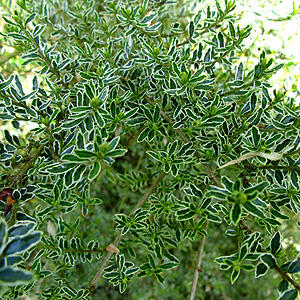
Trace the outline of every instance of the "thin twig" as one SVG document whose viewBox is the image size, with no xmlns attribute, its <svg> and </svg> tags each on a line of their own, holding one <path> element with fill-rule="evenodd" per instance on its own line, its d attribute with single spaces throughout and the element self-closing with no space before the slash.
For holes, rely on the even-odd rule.
<svg viewBox="0 0 300 300">
<path fill-rule="evenodd" d="M 98 271 L 91 281 L 88 289 L 90 290 L 90 294 L 92 295 L 95 290 L 97 284 L 100 279 L 101 278 L 105 268 L 107 265 L 111 256 L 116 252 L 108 252 L 100 266 L 99 270 Z M 130 216 L 139 208 L 141 207 L 150 196 L 156 188 L 165 175 L 164 171 L 162 171 L 152 184 L 146 194 L 140 199 L 136 205 L 131 211 L 129 215 Z M 122 238 L 123 237 L 121 232 L 120 231 L 118 235 L 116 238 L 113 243 L 113 246 L 118 247 L 119 244 Z"/>
<path fill-rule="evenodd" d="M 22 28 L 25 34 L 29 40 L 30 40 L 37 50 L 40 56 L 52 72 L 62 84 L 65 88 L 68 88 L 68 85 L 66 84 L 61 76 L 61 75 L 53 66 L 51 61 L 43 52 L 40 47 L 32 36 L 32 35 L 28 33 L 27 28 L 22 26 Z"/>
<path fill-rule="evenodd" d="M 38 157 L 43 150 L 45 146 L 44 144 L 40 145 L 34 154 L 29 161 L 24 164 L 24 165 L 20 170 L 18 174 L 14 179 L 11 184 L 10 187 L 14 189 L 19 182 L 23 179 L 23 177 L 27 175 L 27 171 L 31 168 Z M 18 201 L 16 201 L 13 205 L 13 206 L 10 219 L 9 218 L 8 225 L 9 227 L 13 225 L 15 225 L 14 224 L 16 220 L 16 216 L 18 209 Z"/>
<path fill-rule="evenodd" d="M 205 236 L 203 236 L 200 244 L 198 253 L 197 258 L 197 265 L 195 271 L 194 276 L 191 293 L 190 298 L 190 300 L 193 300 L 195 296 L 197 285 L 198 281 L 199 273 L 201 270 L 201 266 L 203 255 L 205 242 L 206 240 Z M 207 220 L 206 226 L 206 230 L 207 230 L 209 222 Z"/>
<path fill-rule="evenodd" d="M 204 35 L 203 34 L 208 32 L 212 29 L 217 27 L 227 16 L 232 10 L 233 9 L 227 8 L 226 9 L 224 12 L 224 15 L 220 17 L 220 18 L 210 25 L 202 28 L 200 31 L 199 29 L 198 36 Z M 188 43 L 192 40 L 190 37 L 189 38 L 180 43 L 179 43 L 175 46 L 179 47 Z"/>
<path fill-rule="evenodd" d="M 283 279 L 286 280 L 294 286 L 294 288 L 298 290 L 299 293 L 300 291 L 300 285 L 296 282 L 285 272 L 281 269 L 280 268 L 279 266 L 275 264 L 274 270 L 275 268 L 276 272 L 278 272 Z"/>
<path fill-rule="evenodd" d="M 283 270 L 276 264 L 275 263 L 274 269 L 282 278 L 283 279 L 287 281 L 292 285 L 294 286 L 294 288 L 298 290 L 299 293 L 300 291 L 300 285 L 295 281 Z M 241 221 L 240 223 L 244 227 L 240 229 L 242 229 L 247 230 L 249 234 L 254 232 L 246 225 Z"/>
</svg>

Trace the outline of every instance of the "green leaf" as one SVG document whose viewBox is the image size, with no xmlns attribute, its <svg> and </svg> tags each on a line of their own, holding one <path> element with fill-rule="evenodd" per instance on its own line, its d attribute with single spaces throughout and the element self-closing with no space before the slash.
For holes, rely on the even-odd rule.
<svg viewBox="0 0 300 300">
<path fill-rule="evenodd" d="M 237 225 L 241 217 L 242 213 L 242 206 L 238 203 L 234 203 L 231 209 L 230 214 L 230 218 L 233 224 L 236 225 Z"/>
<path fill-rule="evenodd" d="M 272 238 L 270 244 L 271 253 L 274 254 L 275 254 L 280 251 L 281 245 L 281 236 L 280 232 L 276 232 Z"/>
<path fill-rule="evenodd" d="M 62 128 L 65 129 L 71 129 L 75 127 L 80 125 L 80 123 L 84 120 L 81 118 L 79 119 L 78 117 L 78 119 L 70 120 L 67 121 L 62 124 Z"/>
<path fill-rule="evenodd" d="M 27 25 L 34 20 L 37 14 L 35 13 L 33 13 L 27 17 L 25 21 L 25 27 Z"/>
<path fill-rule="evenodd" d="M 145 128 L 139 135 L 137 139 L 137 142 L 141 142 L 145 140 L 148 135 L 150 131 L 150 130 L 149 128 Z"/>
<path fill-rule="evenodd" d="M 47 168 L 47 172 L 54 174 L 63 174 L 67 172 L 71 169 L 75 167 L 75 164 L 57 164 L 59 165 L 55 165 L 49 168 Z M 78 159 L 79 159 L 78 157 L 77 161 L 78 163 Z"/>
<path fill-rule="evenodd" d="M 118 136 L 116 137 L 110 141 L 109 145 L 110 143 L 110 146 L 109 151 L 114 150 L 118 144 L 120 139 L 120 136 Z"/>
<path fill-rule="evenodd" d="M 234 284 L 238 277 L 240 273 L 240 270 L 237 270 L 233 269 L 231 275 L 231 284 Z"/>
<path fill-rule="evenodd" d="M 257 192 L 261 193 L 268 185 L 269 187 L 269 183 L 267 182 L 260 182 L 259 184 L 249 187 L 245 189 L 245 193 L 248 195 L 250 195 L 256 192 Z"/>
<path fill-rule="evenodd" d="M 259 278 L 263 276 L 267 273 L 268 269 L 268 267 L 263 263 L 259 263 L 256 268 L 255 274 L 255 278 Z"/>
<path fill-rule="evenodd" d="M 181 73 L 178 67 L 178 66 L 174 60 L 172 63 L 173 72 L 174 71 L 175 72 L 178 77 L 179 77 Z"/>
<path fill-rule="evenodd" d="M 158 161 L 160 161 L 160 157 L 159 154 L 158 154 L 155 152 L 150 150 L 149 149 L 146 153 L 152 157 L 154 159 Z"/>
<path fill-rule="evenodd" d="M 156 269 L 156 267 L 154 259 L 152 255 L 150 253 L 148 256 L 148 260 L 152 269 Z"/>
<path fill-rule="evenodd" d="M 195 26 L 193 21 L 192 20 L 189 24 L 189 34 L 190 38 L 192 38 L 195 30 Z"/>
<path fill-rule="evenodd" d="M 75 107 L 71 109 L 71 113 L 74 114 L 85 112 L 88 113 L 90 112 L 92 108 L 88 106 L 77 106 L 79 107 Z"/>
<path fill-rule="evenodd" d="M 227 191 L 232 192 L 233 190 L 233 182 L 226 177 L 222 177 L 221 182 L 222 180 L 222 183 L 225 187 Z"/>
<path fill-rule="evenodd" d="M 214 197 L 221 200 L 225 200 L 226 199 L 227 191 L 224 189 L 214 186 L 209 186 L 208 188 L 208 192 L 206 194 L 207 197 Z"/>
<path fill-rule="evenodd" d="M 29 41 L 28 37 L 22 34 L 16 33 L 8 33 L 8 36 L 13 38 L 14 39 L 18 41 Z"/>
<path fill-rule="evenodd" d="M 93 165 L 91 170 L 90 171 L 88 178 L 91 181 L 93 181 L 99 174 L 101 170 L 101 163 L 99 162 L 95 162 Z"/>
<path fill-rule="evenodd" d="M 288 288 L 288 286 L 289 284 L 287 280 L 282 280 L 279 285 L 278 290 L 281 292 L 283 292 L 287 290 Z"/>
<path fill-rule="evenodd" d="M 166 270 L 171 269 L 179 265 L 177 264 L 179 263 L 168 262 L 170 263 L 165 263 L 159 266 L 159 268 Z"/>
<path fill-rule="evenodd" d="M 300 272 L 300 259 L 297 260 L 292 262 L 289 267 L 288 272 L 288 273 L 292 274 Z"/>
<path fill-rule="evenodd" d="M 6 81 L 0 83 L 0 91 L 5 89 L 5 88 L 9 87 L 14 78 L 14 77 L 12 74 L 11 77 Z"/>
<path fill-rule="evenodd" d="M 110 151 L 105 154 L 105 157 L 119 157 L 124 156 L 127 151 L 127 149 L 118 149 Z"/>
<path fill-rule="evenodd" d="M 253 215 L 257 217 L 264 218 L 265 218 L 265 216 L 263 212 L 255 205 L 248 201 L 244 203 L 243 202 L 243 206 L 247 211 L 248 212 Z"/>
<path fill-rule="evenodd" d="M 182 221 L 190 219 L 194 217 L 196 213 L 194 213 L 196 212 L 190 209 L 191 208 L 188 208 L 184 209 L 177 211 L 176 215 L 177 215 L 178 220 Z"/>
<path fill-rule="evenodd" d="M 298 293 L 296 289 L 291 289 L 293 290 L 288 290 L 281 295 L 278 300 L 292 300 L 297 299 L 297 297 Z"/>
<path fill-rule="evenodd" d="M 97 154 L 89 150 L 81 149 L 77 149 L 74 151 L 75 153 L 79 158 L 88 159 L 97 157 Z"/>
<path fill-rule="evenodd" d="M 100 128 L 104 127 L 105 123 L 103 118 L 101 114 L 97 111 L 94 113 L 94 117 L 96 122 Z"/>
<path fill-rule="evenodd" d="M 155 107 L 154 112 L 153 121 L 157 123 L 159 121 L 160 117 L 160 108 L 158 104 L 156 104 Z"/>
<path fill-rule="evenodd" d="M 6 257 L 6 265 L 9 266 L 17 265 L 18 264 L 22 261 L 23 261 L 23 258 L 20 256 L 10 256 Z"/>
<path fill-rule="evenodd" d="M 229 20 L 229 25 L 230 35 L 233 37 L 237 36 L 236 35 L 233 23 L 230 21 Z"/>
<path fill-rule="evenodd" d="M 159 283 L 162 284 L 164 283 L 164 278 L 159 274 L 155 273 L 155 276 Z"/>
<path fill-rule="evenodd" d="M 109 87 L 104 87 L 106 88 L 103 88 L 98 97 L 98 98 L 101 104 L 102 101 L 102 103 L 106 101 L 107 97 L 108 97 Z"/>
<path fill-rule="evenodd" d="M 65 161 L 74 162 L 76 163 L 85 161 L 87 160 L 83 158 L 79 158 L 77 155 L 73 154 L 67 154 L 63 155 L 61 159 Z"/>
<path fill-rule="evenodd" d="M 0 220 L 0 254 L 2 253 L 2 249 L 5 244 L 7 237 L 7 225 L 4 219 L 2 217 Z"/>
<path fill-rule="evenodd" d="M 30 222 L 26 222 L 22 223 L 18 223 L 15 225 L 9 228 L 8 233 L 8 234 L 10 238 L 12 237 L 24 235 L 28 233 L 34 228 L 35 224 L 36 223 Z"/>
<path fill-rule="evenodd" d="M 219 48 L 223 48 L 224 46 L 224 36 L 221 31 L 220 33 L 219 31 L 218 36 Z"/>
<path fill-rule="evenodd" d="M 10 241 L 7 245 L 4 251 L 6 255 L 21 253 L 37 244 L 40 240 L 41 238 L 41 232 L 36 232 L 23 236 L 17 237 Z"/>
<path fill-rule="evenodd" d="M 79 165 L 76 169 L 73 174 L 73 178 L 74 182 L 77 182 L 82 178 L 84 171 L 85 173 L 86 167 L 85 165 Z"/>
<path fill-rule="evenodd" d="M 276 259 L 275 258 L 272 254 L 268 253 L 264 254 L 260 257 L 263 262 L 271 268 L 271 269 L 275 267 L 276 263 Z"/>
<path fill-rule="evenodd" d="M 295 273 L 300 272 L 300 259 L 296 260 L 291 262 L 292 261 L 290 261 L 282 265 L 280 268 L 285 271 L 292 274 Z"/>
<path fill-rule="evenodd" d="M 31 281 L 33 277 L 33 276 L 30 272 L 23 270 L 9 267 L 5 267 L 0 269 L 0 281 L 2 284 L 11 286 L 24 283 L 24 282 Z"/>
<path fill-rule="evenodd" d="M 153 122 L 153 117 L 150 111 L 146 106 L 143 106 L 141 107 L 143 111 L 146 118 L 151 122 Z"/>
<path fill-rule="evenodd" d="M 92 82 L 93 81 L 89 81 L 89 84 L 84 84 L 85 91 L 87 96 L 91 99 L 93 99 L 95 97 L 94 92 L 94 86 Z"/>
<path fill-rule="evenodd" d="M 256 146 L 257 148 L 260 142 L 260 135 L 258 130 L 256 126 L 253 126 L 251 130 L 252 134 L 252 136 L 255 148 Z"/>
</svg>

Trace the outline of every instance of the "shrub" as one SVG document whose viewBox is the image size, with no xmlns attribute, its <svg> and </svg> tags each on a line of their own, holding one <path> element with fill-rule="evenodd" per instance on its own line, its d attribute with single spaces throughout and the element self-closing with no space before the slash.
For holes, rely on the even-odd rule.
<svg viewBox="0 0 300 300">
<path fill-rule="evenodd" d="M 252 292 L 263 297 L 274 294 L 267 285 L 258 290 L 244 273 L 250 271 L 256 279 L 273 272 L 282 278 L 277 282 L 280 299 L 295 299 L 299 290 L 296 274 L 300 269 L 300 262 L 293 244 L 287 247 L 281 241 L 289 231 L 283 228 L 294 227 L 300 207 L 299 180 L 300 171 L 299 146 L 299 105 L 283 91 L 273 90 L 267 80 L 283 65 L 267 58 L 263 50 L 253 70 L 246 70 L 239 60 L 243 42 L 250 34 L 251 27 L 240 28 L 236 21 L 234 0 L 196 11 L 196 4 L 191 1 L 50 1 L 18 0 L 18 6 L 10 9 L 11 16 L 5 16 L 4 40 L 14 45 L 24 62 L 35 74 L 30 87 L 25 87 L 26 79 L 16 74 L 0 79 L 0 100 L 3 141 L 0 145 L 1 161 L 0 169 L 3 218 L 0 224 L 1 265 L 0 278 L 3 300 L 28 295 L 51 299 L 119 298 L 111 286 L 115 286 L 130 299 L 155 299 L 158 289 L 165 299 L 194 299 L 199 275 L 203 277 L 199 297 L 208 299 L 214 295 L 227 299 L 224 294 L 236 299 L 255 299 L 246 289 L 233 291 L 221 286 L 227 275 L 219 275 L 216 266 L 229 275 L 232 284 L 240 277 L 242 286 L 252 283 Z M 108 281 L 99 286 L 102 276 Z"/>
</svg>

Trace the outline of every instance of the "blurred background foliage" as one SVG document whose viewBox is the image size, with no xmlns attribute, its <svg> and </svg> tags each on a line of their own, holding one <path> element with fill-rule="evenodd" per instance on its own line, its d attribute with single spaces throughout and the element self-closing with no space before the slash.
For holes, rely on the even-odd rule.
<svg viewBox="0 0 300 300">
<path fill-rule="evenodd" d="M 300 63 L 300 4 L 290 0 L 242 0 L 237 2 L 237 16 L 241 27 L 250 24 L 254 27 L 251 34 L 246 40 L 245 46 L 238 55 L 248 71 L 258 61 L 261 50 L 265 49 L 268 57 L 273 57 L 277 64 L 286 63 L 284 67 L 272 78 L 270 83 L 277 89 L 286 89 L 288 97 L 296 97 L 300 103 Z M 226 300 L 235 299 L 251 300 L 256 299 L 275 299 L 278 294 L 276 290 L 280 281 L 278 275 L 272 272 L 260 279 L 255 279 L 252 273 L 242 273 L 233 287 L 230 283 L 230 273 L 220 271 L 214 261 L 217 256 L 229 254 L 233 251 L 232 247 L 236 247 L 229 236 L 228 243 L 224 243 L 223 234 L 225 230 L 221 225 L 212 223 L 209 229 L 209 238 L 206 243 L 201 272 L 198 284 L 198 293 L 196 299 L 222 299 Z M 133 281 L 124 294 L 120 295 L 118 289 L 110 287 L 103 279 L 95 292 L 95 299 L 109 299 L 113 300 L 124 299 L 141 300 L 170 299 L 174 300 L 187 299 L 190 293 L 198 247 L 198 242 L 196 241 L 188 245 L 178 246 L 176 256 L 185 258 L 176 271 L 169 273 L 163 286 L 159 286 L 154 278 L 146 278 Z M 132 191 L 125 195 L 121 195 L 116 185 L 106 182 L 94 186 L 94 196 L 102 198 L 104 204 L 99 207 L 92 208 L 89 216 L 85 216 L 81 223 L 74 230 L 74 235 L 78 230 L 88 240 L 101 237 L 101 243 L 108 244 L 113 233 L 113 213 L 117 213 L 114 209 L 116 203 L 124 203 L 123 208 L 126 212 L 126 205 L 130 206 L 128 199 L 135 200 L 138 196 Z M 22 78 L 26 90 L 26 80 L 30 86 L 34 73 L 35 65 L 24 65 L 19 55 L 23 49 L 13 47 L 0 33 L 0 71 L 2 75 L 7 76 L 16 72 Z M 293 227 L 294 221 L 285 222 L 281 232 L 285 233 L 282 240 L 292 259 L 300 247 L 299 241 L 295 243 L 299 234 L 299 228 Z M 95 273 L 99 264 L 90 264 L 89 268 L 83 268 L 79 262 L 76 267 L 67 271 L 69 274 L 68 278 L 73 278 L 72 286 L 82 287 L 86 286 L 91 274 Z M 190 10 L 182 11 L 180 20 L 183 24 L 188 23 L 189 17 L 201 8 L 209 4 L 214 5 L 214 1 L 207 1 L 178 1 L 177 10 L 184 3 L 189 2 Z M 15 1 L 0 0 L 1 16 L 13 14 Z M 2 19 L 0 19 L 0 32 L 6 32 L 7 30 Z M 21 128 L 25 134 L 28 129 L 27 124 Z M 41 283 L 41 289 L 48 284 L 46 280 Z M 55 29 L 48 25 L 49 35 Z M 219 81 L 227 73 L 221 71 Z M 58 14 L 64 14 L 64 10 L 57 10 Z M 139 152 L 138 146 L 132 152 Z M 0 126 L 10 126 L 3 122 Z M 51 260 L 47 268 L 51 269 Z M 99 1 L 99 9 L 101 9 L 101 1 Z M 113 173 L 110 180 L 114 180 Z M 59 37 L 59 32 L 54 36 Z M 47 0 L 53 3 L 57 1 Z M 70 220 L 74 217 L 70 214 Z M 101 189 L 105 185 L 105 190 Z"/>
</svg>

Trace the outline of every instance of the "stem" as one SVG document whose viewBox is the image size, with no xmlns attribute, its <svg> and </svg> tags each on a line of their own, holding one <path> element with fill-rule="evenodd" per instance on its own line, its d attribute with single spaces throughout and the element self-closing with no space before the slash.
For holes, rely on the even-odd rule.
<svg viewBox="0 0 300 300">
<path fill-rule="evenodd" d="M 41 50 L 39 46 L 34 39 L 31 34 L 28 33 L 27 28 L 22 26 L 24 28 L 22 28 L 28 38 L 33 44 L 37 50 L 43 60 L 47 65 L 51 71 L 62 83 L 65 88 L 68 88 L 67 84 L 64 82 L 59 72 L 53 67 L 51 62 L 48 58 L 48 57 L 44 55 L 43 51 Z"/>
<path fill-rule="evenodd" d="M 88 289 L 90 290 L 90 294 L 92 295 L 95 290 L 96 286 L 98 282 L 102 276 L 103 272 L 109 261 L 109 260 L 114 253 L 112 252 L 108 252 L 100 266 L 100 267 L 96 274 L 91 281 Z M 164 177 L 166 174 L 162 171 L 152 184 L 146 194 L 140 199 L 136 205 L 131 211 L 129 214 L 130 217 L 137 209 L 141 207 L 153 192 Z M 122 238 L 123 237 L 121 232 L 120 231 L 118 235 L 115 239 L 113 243 L 114 246 L 118 247 L 119 244 Z"/>
<path fill-rule="evenodd" d="M 206 240 L 205 236 L 203 236 L 199 248 L 197 258 L 197 266 L 195 270 L 194 276 L 191 293 L 190 298 L 190 300 L 193 300 L 195 296 L 197 285 L 199 274 L 202 270 L 201 271 L 201 266 L 203 255 L 205 242 Z M 207 231 L 209 221 L 207 221 L 206 225 L 206 229 Z"/>
<path fill-rule="evenodd" d="M 283 279 L 288 281 L 288 282 L 294 286 L 294 288 L 298 290 L 299 293 L 300 291 L 300 285 L 291 278 L 286 272 L 281 269 L 280 268 L 276 263 L 274 267 L 274 268 L 276 272 L 280 274 L 280 275 Z M 249 231 L 247 232 L 252 233 L 252 230 L 246 225 L 241 221 L 240 223 L 244 228 L 242 229 Z"/>
<path fill-rule="evenodd" d="M 24 103 L 16 101 L 17 100 L 14 100 L 13 96 L 12 96 L 9 94 L 3 94 L 1 91 L 0 93 L 0 97 L 8 99 L 10 99 L 13 105 L 20 107 L 25 109 L 26 111 L 30 109 L 30 107 Z M 43 117 L 45 117 L 45 114 L 43 112 L 35 110 L 36 113 Z"/>
<path fill-rule="evenodd" d="M 61 250 L 65 253 L 102 253 L 105 251 L 102 249 L 63 249 Z M 57 248 L 53 246 L 52 246 L 47 245 L 43 247 L 46 249 L 53 250 L 57 250 Z"/>
<path fill-rule="evenodd" d="M 206 27 L 203 27 L 198 34 L 201 35 L 205 33 L 210 32 L 208 31 L 215 27 L 219 25 L 218 24 L 222 22 L 227 15 L 232 10 L 228 10 L 228 8 L 224 13 L 224 14 L 225 15 L 221 16 L 222 17 L 212 24 Z M 188 43 L 191 41 L 191 38 L 189 38 L 187 39 L 181 43 L 179 43 L 175 46 L 179 47 Z"/>
<path fill-rule="evenodd" d="M 279 266 L 275 264 L 275 265 L 274 269 L 279 273 L 282 278 L 286 280 L 291 284 L 295 287 L 294 288 L 298 290 L 299 293 L 300 291 L 300 285 L 291 278 L 287 273 L 282 270 L 281 270 Z"/>
<path fill-rule="evenodd" d="M 213 68 L 214 65 L 221 60 L 226 56 L 233 50 L 234 50 L 235 46 L 239 44 L 239 42 L 238 40 L 236 44 L 234 43 L 232 44 L 230 48 L 226 51 L 212 63 L 212 64 L 208 67 Z"/>
<path fill-rule="evenodd" d="M 131 216 L 135 211 L 141 207 L 150 196 L 153 192 L 154 190 L 162 179 L 163 179 L 166 174 L 165 174 L 163 170 L 152 184 L 149 189 L 147 193 L 140 199 L 134 208 L 130 213 L 129 216 Z"/>
<path fill-rule="evenodd" d="M 12 182 L 10 186 L 10 187 L 14 189 L 15 186 L 22 180 L 25 175 L 26 177 L 27 172 L 32 166 L 43 150 L 44 149 L 44 145 L 40 145 L 30 160 L 24 164 L 24 165 L 20 170 L 18 174 Z M 13 225 L 15 225 L 14 224 L 16 220 L 16 216 L 18 209 L 18 201 L 16 201 L 13 205 L 10 220 L 9 218 L 8 225 L 9 227 Z"/>
</svg>

